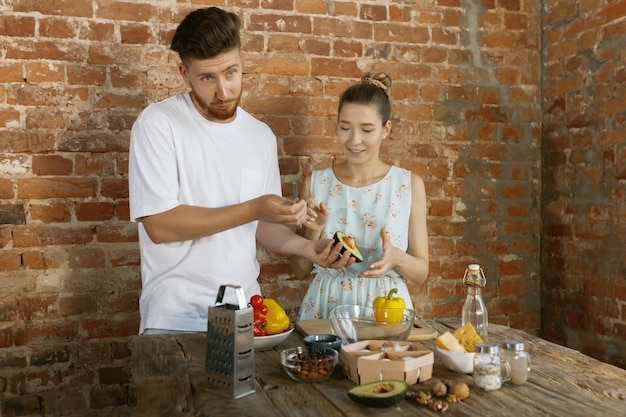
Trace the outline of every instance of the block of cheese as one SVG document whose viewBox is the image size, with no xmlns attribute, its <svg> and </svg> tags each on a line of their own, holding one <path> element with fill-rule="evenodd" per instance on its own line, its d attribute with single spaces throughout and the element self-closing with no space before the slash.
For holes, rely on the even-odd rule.
<svg viewBox="0 0 626 417">
<path fill-rule="evenodd" d="M 441 348 L 449 351 L 456 352 L 465 352 L 465 348 L 461 345 L 457 339 L 451 332 L 447 331 L 436 338 L 436 344 Z"/>
</svg>

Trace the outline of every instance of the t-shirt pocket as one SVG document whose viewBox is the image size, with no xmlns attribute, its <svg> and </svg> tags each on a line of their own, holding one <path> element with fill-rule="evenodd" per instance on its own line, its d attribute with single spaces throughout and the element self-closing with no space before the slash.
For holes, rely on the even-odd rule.
<svg viewBox="0 0 626 417">
<path fill-rule="evenodd" d="M 241 176 L 240 193 L 240 201 L 242 202 L 250 200 L 260 196 L 264 194 L 264 176 L 262 172 L 249 169 L 243 167 Z"/>
</svg>

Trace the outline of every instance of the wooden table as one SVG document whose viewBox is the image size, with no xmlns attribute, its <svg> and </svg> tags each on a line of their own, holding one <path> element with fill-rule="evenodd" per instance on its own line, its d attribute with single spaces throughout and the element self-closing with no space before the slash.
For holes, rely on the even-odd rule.
<svg viewBox="0 0 626 417">
<path fill-rule="evenodd" d="M 136 388 L 137 406 L 133 416 L 218 416 L 289 417 L 310 416 L 314 417 L 365 416 L 375 415 L 379 417 L 432 416 L 435 412 L 408 399 L 391 408 L 375 409 L 362 406 L 351 401 L 345 392 L 355 384 L 345 377 L 338 368 L 328 380 L 320 383 L 300 383 L 292 381 L 283 370 L 279 358 L 279 350 L 288 347 L 302 345 L 302 336 L 295 330 L 287 341 L 274 350 L 255 352 L 256 393 L 234 400 L 208 391 L 204 373 L 206 338 L 205 334 L 137 336 L 132 343 L 132 366 L 133 384 Z M 435 379 L 446 379 L 466 382 L 470 388 L 471 396 L 462 403 L 450 404 L 446 416 L 528 416 L 607 417 L 626 416 L 626 370 L 593 359 L 573 350 L 504 326 L 490 325 L 490 341 L 499 342 L 505 339 L 523 340 L 532 359 L 532 369 L 527 383 L 520 386 L 504 384 L 500 391 L 484 392 L 473 385 L 472 376 L 455 373 L 443 368 L 436 354 L 432 379 L 422 384 L 412 385 L 413 390 L 425 388 Z M 440 332 L 459 327 L 458 319 L 426 322 Z M 434 350 L 434 341 L 425 341 L 426 345 Z"/>
</svg>

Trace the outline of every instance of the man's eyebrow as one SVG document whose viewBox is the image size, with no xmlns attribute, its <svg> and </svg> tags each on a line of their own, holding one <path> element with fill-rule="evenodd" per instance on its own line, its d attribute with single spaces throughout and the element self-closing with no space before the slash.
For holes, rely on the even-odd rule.
<svg viewBox="0 0 626 417">
<path fill-rule="evenodd" d="M 240 65 L 238 64 L 233 64 L 222 71 L 222 73 L 225 73 L 231 71 L 232 69 L 236 69 L 240 68 Z M 202 72 L 198 73 L 198 76 L 213 76 L 217 73 L 214 71 L 210 71 L 208 72 Z"/>
</svg>

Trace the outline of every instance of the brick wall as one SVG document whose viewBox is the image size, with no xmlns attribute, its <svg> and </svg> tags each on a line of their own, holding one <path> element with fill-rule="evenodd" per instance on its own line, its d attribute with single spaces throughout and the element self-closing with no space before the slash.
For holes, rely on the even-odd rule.
<svg viewBox="0 0 626 417">
<path fill-rule="evenodd" d="M 542 245 L 541 269 L 543 306 L 542 311 L 543 334 L 548 338 L 610 363 L 626 368 L 626 231 L 626 71 L 626 3 L 605 1 L 573 1 L 569 0 L 547 5 L 542 12 L 545 25 L 543 60 L 544 98 L 543 150 Z"/>
<path fill-rule="evenodd" d="M 459 316 L 464 294 L 460 280 L 467 263 L 479 262 L 487 273 L 486 295 L 491 321 L 537 332 L 540 327 L 540 271 L 548 262 L 540 262 L 540 234 L 573 226 L 561 219 L 553 228 L 541 223 L 542 140 L 561 146 L 549 154 L 570 156 L 566 141 L 551 141 L 549 131 L 542 136 L 540 29 L 537 2 L 525 0 L 443 0 L 432 2 L 277 1 L 207 1 L 15 0 L 0 3 L 0 176 L 0 308 L 0 416 L 61 415 L 127 415 L 132 408 L 135 394 L 129 369 L 129 338 L 138 331 L 137 298 L 141 287 L 136 229 L 128 220 L 127 155 L 130 128 L 138 112 L 148 104 L 183 90 L 174 55 L 166 48 L 176 25 L 190 9 L 210 4 L 225 5 L 240 14 L 244 29 L 245 90 L 243 105 L 275 129 L 286 196 L 292 192 L 290 184 L 311 169 L 332 164 L 338 153 L 333 134 L 338 94 L 368 69 L 382 69 L 393 77 L 394 129 L 383 150 L 389 161 L 416 171 L 425 178 L 429 200 L 430 276 L 425 284 L 411 287 L 418 316 L 427 318 Z M 309 283 L 293 279 L 285 258 L 260 250 L 262 289 L 294 313 Z M 624 209 L 595 203 L 588 220 L 620 219 L 623 231 Z M 615 166 L 624 158 L 624 139 L 598 134 L 594 143 L 611 142 Z M 615 115 L 614 124 L 625 122 L 609 101 L 601 109 Z M 565 202 L 575 191 L 571 185 L 555 192 Z M 612 252 L 614 271 L 623 260 L 622 251 Z M 613 296 L 625 300 L 623 287 L 613 286 Z M 577 283 L 597 278 L 585 269 Z M 562 99 L 574 107 L 578 97 L 573 94 Z M 589 228 L 586 233 L 599 243 L 598 232 Z M 614 178 L 613 197 L 618 200 L 618 179 Z M 623 78 L 623 70 L 603 77 Z M 586 180 L 593 172 L 576 173 Z M 552 124 L 565 120 L 557 114 Z M 544 245 L 559 241 L 546 238 Z"/>
</svg>

